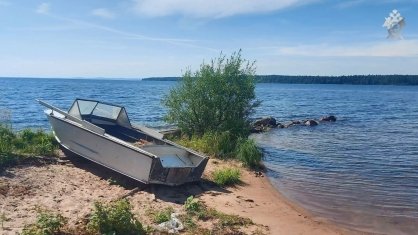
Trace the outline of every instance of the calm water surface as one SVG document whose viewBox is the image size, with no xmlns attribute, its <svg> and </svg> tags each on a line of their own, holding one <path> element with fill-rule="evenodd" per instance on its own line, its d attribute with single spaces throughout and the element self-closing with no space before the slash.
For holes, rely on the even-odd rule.
<svg viewBox="0 0 418 235">
<path fill-rule="evenodd" d="M 358 230 L 378 232 L 388 234 L 417 234 L 418 228 L 418 87 L 396 86 L 308 85 L 260 84 L 257 87 L 257 97 L 264 102 L 257 112 L 256 116 L 272 115 L 282 121 L 312 117 L 317 118 L 325 114 L 335 114 L 339 120 L 335 123 L 328 123 L 313 127 L 297 127 L 274 130 L 268 133 L 253 135 L 265 152 L 265 162 L 268 169 L 270 178 L 283 194 L 315 215 Z M 166 126 L 162 119 L 165 111 L 160 104 L 160 99 L 176 83 L 168 82 L 114 81 L 106 80 L 34 79 L 0 79 L 0 110 L 11 109 L 13 120 L 13 127 L 17 129 L 31 127 L 48 129 L 49 125 L 42 113 L 42 107 L 35 102 L 34 98 L 41 98 L 66 110 L 76 97 L 97 99 L 126 106 L 132 121 L 152 126 Z"/>
</svg>

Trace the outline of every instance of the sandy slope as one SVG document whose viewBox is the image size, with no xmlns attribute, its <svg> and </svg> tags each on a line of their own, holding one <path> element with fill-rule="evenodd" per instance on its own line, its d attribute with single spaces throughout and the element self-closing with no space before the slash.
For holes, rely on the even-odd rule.
<svg viewBox="0 0 418 235">
<path fill-rule="evenodd" d="M 277 193 L 265 177 L 256 177 L 252 172 L 242 169 L 243 177 L 243 183 L 239 186 L 223 189 L 206 180 L 200 183 L 185 185 L 178 187 L 158 186 L 160 185 L 146 186 L 113 172 L 93 163 L 71 155 L 70 162 L 66 164 L 24 165 L 10 169 L 0 174 L 0 215 L 4 213 L 8 219 L 4 224 L 4 228 L 0 230 L 0 234 L 14 234 L 22 229 L 24 225 L 35 220 L 36 212 L 38 208 L 48 209 L 59 213 L 68 218 L 70 227 L 76 228 L 83 225 L 83 220 L 91 211 L 94 201 L 111 201 L 123 196 L 136 187 L 143 189 L 128 197 L 134 208 L 135 214 L 146 224 L 150 224 L 149 211 L 170 206 L 181 212 L 185 210 L 182 205 L 188 196 L 193 195 L 204 201 L 206 205 L 217 209 L 222 212 L 235 214 L 251 218 L 255 223 L 260 224 L 240 229 L 245 233 L 250 234 L 257 230 L 265 233 L 276 234 L 343 234 L 350 233 L 323 222 L 316 221 L 291 205 Z M 227 165 L 238 165 L 233 162 L 226 163 L 218 160 L 210 160 L 205 173 L 207 178 L 213 169 Z M 114 184 L 115 180 L 119 184 Z M 210 228 L 210 224 L 205 227 Z"/>
</svg>

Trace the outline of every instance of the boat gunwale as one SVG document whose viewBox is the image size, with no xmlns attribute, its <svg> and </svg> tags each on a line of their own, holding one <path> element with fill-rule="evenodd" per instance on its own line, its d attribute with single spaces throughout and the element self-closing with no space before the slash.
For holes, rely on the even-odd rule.
<svg viewBox="0 0 418 235">
<path fill-rule="evenodd" d="M 65 122 L 73 126 L 81 129 L 88 132 L 92 133 L 97 136 L 101 137 L 105 139 L 118 144 L 124 147 L 127 147 L 137 152 L 144 154 L 148 157 L 154 159 L 159 159 L 159 157 L 144 150 L 140 148 L 125 142 L 122 140 L 111 135 L 107 134 L 102 135 L 86 128 L 79 123 L 77 123 L 66 118 L 62 118 L 58 117 L 51 112 L 52 113 L 47 113 L 47 110 L 46 113 L 47 115 L 63 122 Z M 112 138 L 108 137 L 110 136 L 114 137 Z M 78 124 L 80 125 L 74 125 L 76 124 L 74 123 Z"/>
</svg>

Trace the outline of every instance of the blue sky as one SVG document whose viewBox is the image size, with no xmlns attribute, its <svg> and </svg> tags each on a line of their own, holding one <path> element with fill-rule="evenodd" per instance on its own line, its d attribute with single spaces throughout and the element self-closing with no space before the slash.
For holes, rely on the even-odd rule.
<svg viewBox="0 0 418 235">
<path fill-rule="evenodd" d="M 88 77 L 133 78 L 155 76 L 180 76 L 186 68 L 197 69 L 204 59 L 208 61 L 223 52 L 228 54 L 241 48 L 245 58 L 257 61 L 257 74 L 316 75 L 378 74 L 418 74 L 418 0 L 209 0 L 124 0 L 118 1 L 92 0 L 52 1 L 18 0 L 0 0 L 0 76 L 59 77 Z M 398 9 L 406 19 L 406 25 L 403 31 L 404 40 L 387 40 L 387 30 L 381 26 L 392 9 Z"/>
</svg>

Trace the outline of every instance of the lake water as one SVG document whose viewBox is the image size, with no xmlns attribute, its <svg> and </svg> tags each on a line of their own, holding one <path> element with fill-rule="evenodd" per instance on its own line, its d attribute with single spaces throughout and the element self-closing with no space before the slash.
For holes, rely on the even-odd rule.
<svg viewBox="0 0 418 235">
<path fill-rule="evenodd" d="M 290 200 L 303 207 L 316 216 L 325 218 L 341 225 L 363 231 L 369 231 L 387 234 L 416 234 L 418 230 L 418 86 L 378 86 L 258 84 L 256 90 L 258 98 L 264 102 L 258 109 L 256 116 L 271 115 L 282 121 L 319 117 L 326 114 L 336 115 L 338 120 L 334 123 L 327 123 L 314 127 L 297 126 L 286 129 L 277 129 L 266 133 L 253 136 L 265 152 L 265 161 L 272 183 Z M 171 82 L 146 82 L 127 80 L 118 81 L 112 80 L 29 79 L 4 79 L 0 80 L 0 111 L 11 110 L 14 129 L 29 127 L 49 129 L 49 124 L 42 112 L 43 108 L 35 102 L 35 98 L 40 98 L 66 110 L 76 97 L 101 100 L 126 106 L 132 121 L 152 126 L 166 126 L 162 119 L 165 111 L 159 101 L 175 83 Z"/>
</svg>

